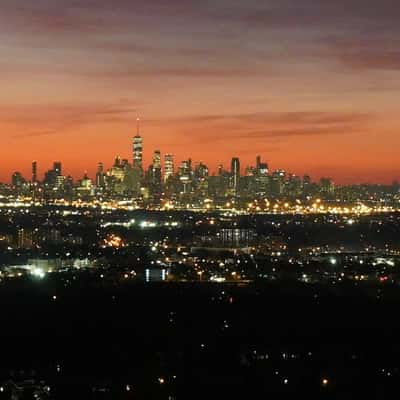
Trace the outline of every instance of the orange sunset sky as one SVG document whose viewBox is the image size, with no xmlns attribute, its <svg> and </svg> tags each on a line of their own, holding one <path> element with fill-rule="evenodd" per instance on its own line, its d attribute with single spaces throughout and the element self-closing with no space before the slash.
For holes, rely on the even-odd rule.
<svg viewBox="0 0 400 400">
<path fill-rule="evenodd" d="M 242 167 L 255 163 L 255 156 L 259 153 L 272 169 L 281 168 L 299 174 L 310 173 L 312 177 L 331 176 L 338 183 L 380 182 L 389 183 L 400 178 L 399 147 L 400 114 L 399 110 L 400 76 L 400 8 L 397 1 L 325 0 L 216 0 L 212 1 L 144 0 L 2 0 L 0 15 L 0 137 L 0 181 L 9 181 L 12 172 L 18 170 L 29 177 L 31 160 L 38 160 L 40 176 L 56 160 L 63 161 L 64 173 L 79 178 L 86 169 L 92 176 L 100 160 L 109 168 L 116 155 L 131 159 L 131 138 L 136 132 L 136 117 L 140 116 L 145 162 L 149 163 L 154 149 L 174 154 L 176 164 L 186 158 L 205 162 L 213 172 L 220 162 L 229 168 L 231 156 L 240 156 Z"/>
</svg>

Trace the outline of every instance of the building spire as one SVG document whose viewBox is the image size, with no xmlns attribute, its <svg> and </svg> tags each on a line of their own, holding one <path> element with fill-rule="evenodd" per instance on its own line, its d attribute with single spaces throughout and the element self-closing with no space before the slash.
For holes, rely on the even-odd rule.
<svg viewBox="0 0 400 400">
<path fill-rule="evenodd" d="M 138 116 L 136 120 L 137 130 L 137 136 L 139 136 L 140 121 L 140 119 Z"/>
</svg>

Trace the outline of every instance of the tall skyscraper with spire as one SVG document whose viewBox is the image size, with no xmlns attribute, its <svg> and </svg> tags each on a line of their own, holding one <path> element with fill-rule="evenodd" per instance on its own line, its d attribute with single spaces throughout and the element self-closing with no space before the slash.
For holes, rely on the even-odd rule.
<svg viewBox="0 0 400 400">
<path fill-rule="evenodd" d="M 141 171 L 143 171 L 143 141 L 139 131 L 139 118 L 137 118 L 137 133 L 136 135 L 133 139 L 133 167 L 140 170 Z"/>
</svg>

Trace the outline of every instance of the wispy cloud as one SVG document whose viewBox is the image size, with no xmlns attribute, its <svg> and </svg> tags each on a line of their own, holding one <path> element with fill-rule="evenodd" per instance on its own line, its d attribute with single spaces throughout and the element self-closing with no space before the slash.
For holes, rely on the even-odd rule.
<svg viewBox="0 0 400 400">
<path fill-rule="evenodd" d="M 49 130 L 45 131 L 36 131 L 19 133 L 14 135 L 13 136 L 14 139 L 22 139 L 32 137 L 37 137 L 54 135 L 58 133 L 56 130 Z"/>
<path fill-rule="evenodd" d="M 168 122 L 173 123 L 177 122 L 188 123 L 203 123 L 227 121 L 246 123 L 269 124 L 280 124 L 285 123 L 295 124 L 330 125 L 337 124 L 360 123 L 371 119 L 372 115 L 368 113 L 353 112 L 319 111 L 305 111 L 283 112 L 272 112 L 269 111 L 265 112 L 248 113 L 236 114 L 217 114 L 197 115 L 178 118 L 173 118 L 158 120 L 151 120 L 148 122 Z"/>
<path fill-rule="evenodd" d="M 400 52 L 399 48 L 400 42 L 397 37 L 387 37 L 387 35 L 377 34 L 378 35 L 362 36 L 354 36 L 350 38 L 336 37 L 327 38 L 324 42 L 326 45 L 324 52 L 328 55 L 335 58 L 344 65 L 356 70 L 400 70 Z"/>
<path fill-rule="evenodd" d="M 178 118 L 145 121 L 151 125 L 173 126 L 187 141 L 198 141 L 203 142 L 208 140 L 217 141 L 247 141 L 252 140 L 256 141 L 265 140 L 277 142 L 287 138 L 306 137 L 310 136 L 323 138 L 328 135 L 350 135 L 361 132 L 366 131 L 370 122 L 374 120 L 376 116 L 368 113 L 350 112 L 333 112 L 306 111 L 302 112 L 262 112 L 245 114 L 219 115 L 202 115 Z"/>
<path fill-rule="evenodd" d="M 85 104 L 43 105 L 25 105 L 4 107 L 0 108 L 0 117 L 3 123 L 5 123 L 16 126 L 18 131 L 12 137 L 15 139 L 23 139 L 29 137 L 47 136 L 61 134 L 88 125 L 99 123 L 111 123 L 131 120 L 133 121 L 136 115 L 136 108 L 132 106 L 122 103 L 112 104 L 98 104 Z M 27 131 L 25 126 L 35 126 L 39 130 Z"/>
</svg>

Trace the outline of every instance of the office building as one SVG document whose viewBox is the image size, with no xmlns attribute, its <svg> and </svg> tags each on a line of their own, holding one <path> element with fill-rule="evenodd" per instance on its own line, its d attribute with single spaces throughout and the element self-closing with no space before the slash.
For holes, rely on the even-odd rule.
<svg viewBox="0 0 400 400">
<path fill-rule="evenodd" d="M 164 159 L 164 182 L 167 182 L 174 174 L 174 159 L 172 154 L 165 154 Z"/>
<path fill-rule="evenodd" d="M 233 157 L 231 163 L 231 167 L 232 187 L 236 195 L 238 193 L 240 176 L 240 162 L 239 158 L 235 157 Z"/>
</svg>

